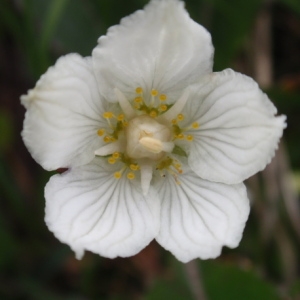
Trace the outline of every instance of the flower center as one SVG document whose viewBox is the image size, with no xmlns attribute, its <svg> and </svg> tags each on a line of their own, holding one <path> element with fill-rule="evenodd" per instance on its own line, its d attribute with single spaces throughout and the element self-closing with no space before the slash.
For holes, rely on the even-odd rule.
<svg viewBox="0 0 300 300">
<path fill-rule="evenodd" d="M 126 153 L 129 157 L 137 159 L 146 158 L 153 160 L 159 160 L 164 157 L 165 152 L 171 152 L 175 144 L 171 141 L 173 136 L 171 130 L 165 125 L 161 124 L 151 117 L 147 115 L 142 115 L 135 118 L 128 122 L 128 125 L 125 129 L 126 145 Z"/>
<path fill-rule="evenodd" d="M 116 99 L 117 97 L 122 112 L 118 114 L 108 111 L 104 112 L 103 117 L 107 120 L 108 126 L 106 129 L 102 128 L 97 131 L 97 135 L 103 138 L 105 145 L 95 151 L 95 155 L 106 157 L 109 164 L 118 164 L 121 168 L 113 174 L 116 179 L 126 176 L 130 180 L 136 179 L 136 173 L 140 174 L 141 186 L 145 196 L 148 192 L 153 172 L 157 172 L 163 177 L 168 173 L 173 176 L 177 184 L 181 184 L 177 177 L 183 173 L 180 162 L 176 159 L 172 153 L 178 156 L 186 156 L 185 151 L 175 144 L 177 140 L 193 141 L 193 136 L 189 132 L 198 128 L 199 124 L 195 122 L 184 128 L 181 124 L 186 119 L 182 111 L 189 96 L 188 89 L 184 90 L 181 97 L 173 104 L 169 104 L 165 94 L 160 94 L 157 90 L 152 89 L 149 95 L 145 95 L 142 87 L 135 88 L 136 97 L 130 102 L 120 90 L 115 89 Z"/>
</svg>

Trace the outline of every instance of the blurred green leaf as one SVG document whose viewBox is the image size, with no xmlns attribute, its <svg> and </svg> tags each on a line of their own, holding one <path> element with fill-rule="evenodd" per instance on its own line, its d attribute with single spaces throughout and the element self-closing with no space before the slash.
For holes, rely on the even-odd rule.
<svg viewBox="0 0 300 300">
<path fill-rule="evenodd" d="M 234 265 L 227 264 L 216 261 L 203 261 L 198 263 L 201 265 L 205 290 L 210 300 L 230 300 L 234 299 L 253 300 L 275 300 L 280 299 L 274 287 L 269 283 L 260 278 L 255 272 L 241 269 Z"/>
<path fill-rule="evenodd" d="M 229 66 L 232 60 L 249 34 L 250 29 L 253 24 L 258 11 L 261 5 L 262 0 L 243 1 L 237 0 L 225 1 L 227 0 L 213 0 L 214 8 L 214 12 L 211 27 L 211 31 L 214 47 L 215 45 L 215 70 L 221 70 Z M 212 1 L 206 0 L 210 2 Z"/>
<path fill-rule="evenodd" d="M 191 292 L 187 281 L 186 274 L 184 268 L 184 264 L 181 263 L 173 259 L 172 271 L 173 277 L 169 279 L 164 279 L 158 280 L 154 286 L 144 299 L 147 300 L 163 300 L 167 299 L 178 300 L 192 300 L 194 299 Z"/>
<path fill-rule="evenodd" d="M 40 48 L 41 54 L 44 61 L 42 62 L 46 65 L 49 65 L 50 63 L 47 59 L 47 53 L 49 50 L 50 41 L 52 38 L 54 33 L 58 26 L 60 19 L 63 15 L 63 13 L 68 4 L 69 0 L 54 0 L 49 3 L 49 6 L 47 10 L 47 15 L 45 19 L 41 33 Z"/>
<path fill-rule="evenodd" d="M 293 11 L 300 15 L 300 1 L 298 0 L 280 0 L 280 2 L 281 2 L 287 6 Z"/>
</svg>

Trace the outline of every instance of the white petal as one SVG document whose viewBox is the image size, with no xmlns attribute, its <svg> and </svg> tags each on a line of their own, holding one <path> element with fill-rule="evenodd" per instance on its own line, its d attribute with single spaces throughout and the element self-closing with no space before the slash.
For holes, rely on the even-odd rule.
<svg viewBox="0 0 300 300">
<path fill-rule="evenodd" d="M 116 100 L 113 90 L 116 87 L 126 95 L 128 99 L 134 96 L 134 89 L 141 86 L 148 96 L 152 88 L 156 89 L 160 92 L 165 93 L 172 98 L 172 94 L 178 96 L 177 91 L 181 91 L 188 85 L 204 74 L 211 72 L 213 51 L 210 34 L 200 25 L 193 21 L 185 10 L 182 2 L 175 0 L 152 0 L 145 8 L 123 19 L 120 25 L 109 28 L 107 35 L 99 38 L 99 45 L 93 50 L 93 59 L 100 92 L 110 101 Z"/>
<path fill-rule="evenodd" d="M 249 202 L 246 194 L 246 190 L 244 184 L 232 185 L 228 185 L 206 181 L 201 179 L 192 171 L 188 171 L 177 177 L 180 184 L 176 183 L 174 178 L 169 174 L 165 177 L 160 179 L 157 185 L 159 195 L 162 200 L 161 213 L 161 228 L 157 240 L 162 246 L 171 252 L 182 262 L 187 262 L 195 258 L 207 259 L 217 257 L 220 253 L 223 246 L 235 247 L 239 244 L 242 234 L 249 212 Z"/>
<path fill-rule="evenodd" d="M 39 163 L 47 170 L 51 170 L 63 167 L 67 167 L 84 164 L 92 160 L 94 156 L 94 151 L 102 146 L 103 142 L 101 138 L 97 136 L 97 130 L 107 126 L 102 117 L 104 109 L 99 95 L 96 81 L 92 70 L 90 58 L 83 58 L 76 54 L 71 54 L 59 59 L 54 67 L 49 68 L 47 72 L 43 75 L 37 83 L 35 88 L 29 91 L 28 94 L 21 97 L 22 103 L 27 109 L 22 135 L 25 143 L 33 157 Z"/>
<path fill-rule="evenodd" d="M 285 125 L 285 116 L 275 117 L 276 109 L 265 94 L 260 90 L 258 86 L 251 78 L 228 70 L 219 73 L 215 73 L 208 77 L 206 81 L 202 82 L 202 88 L 191 87 L 192 100 L 187 103 L 184 113 L 187 117 L 189 123 L 196 121 L 200 125 L 198 129 L 186 133 L 194 136 L 193 142 L 189 143 L 189 165 L 200 177 L 209 180 L 231 184 L 241 182 L 262 169 L 269 163 L 274 154 Z"/>
<path fill-rule="evenodd" d="M 156 195 L 151 188 L 147 196 L 143 196 L 138 179 L 130 180 L 124 176 L 116 180 L 112 174 L 121 166 L 109 165 L 103 158 L 97 158 L 87 165 L 73 168 L 68 172 L 61 175 L 56 175 L 51 178 L 45 189 L 46 205 L 46 222 L 49 228 L 59 240 L 67 244 L 80 256 L 85 249 L 103 256 L 111 258 L 118 256 L 126 257 L 136 254 L 150 242 L 156 235 L 159 229 L 159 202 Z"/>
</svg>

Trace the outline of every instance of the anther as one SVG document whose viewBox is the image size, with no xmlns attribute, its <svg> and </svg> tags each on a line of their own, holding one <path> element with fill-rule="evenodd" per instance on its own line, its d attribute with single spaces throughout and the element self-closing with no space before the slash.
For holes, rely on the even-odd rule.
<svg viewBox="0 0 300 300">
<path fill-rule="evenodd" d="M 108 161 L 110 164 L 114 164 L 116 161 L 117 160 L 113 157 L 109 157 L 108 160 Z"/>
<path fill-rule="evenodd" d="M 135 164 L 130 164 L 130 166 L 129 166 L 131 170 L 135 171 L 139 169 L 139 166 Z"/>
<path fill-rule="evenodd" d="M 171 122 L 173 125 L 177 124 L 177 120 L 176 119 L 172 119 Z"/>
<path fill-rule="evenodd" d="M 127 175 L 127 178 L 131 180 L 135 178 L 135 174 L 133 172 L 129 172 Z"/>
<path fill-rule="evenodd" d="M 142 101 L 142 97 L 137 97 L 133 100 L 137 103 L 141 103 Z"/>
<path fill-rule="evenodd" d="M 199 123 L 198 122 L 194 122 L 192 125 L 192 128 L 195 129 L 199 128 Z"/>
<path fill-rule="evenodd" d="M 98 137 L 99 136 L 103 136 L 105 132 L 105 130 L 103 129 L 99 129 L 97 132 Z"/>
<path fill-rule="evenodd" d="M 104 142 L 111 142 L 112 140 L 112 138 L 108 136 L 106 136 L 103 138 Z"/>
<path fill-rule="evenodd" d="M 186 138 L 188 141 L 193 141 L 194 137 L 191 135 L 187 135 Z"/>
<path fill-rule="evenodd" d="M 152 118 L 157 117 L 157 112 L 154 110 L 153 110 L 149 113 L 150 117 L 154 117 Z"/>
<path fill-rule="evenodd" d="M 178 114 L 177 117 L 178 120 L 180 121 L 184 120 L 184 115 L 182 114 Z"/>
<path fill-rule="evenodd" d="M 135 90 L 137 94 L 142 94 L 143 93 L 143 89 L 141 87 L 137 87 L 136 90 Z"/>
<path fill-rule="evenodd" d="M 151 95 L 153 96 L 157 96 L 158 95 L 158 91 L 154 89 L 151 90 Z"/>
<path fill-rule="evenodd" d="M 125 117 L 124 114 L 119 114 L 117 118 L 118 121 L 120 121 L 124 120 Z"/>
<path fill-rule="evenodd" d="M 159 97 L 160 102 L 161 101 L 165 101 L 167 98 L 168 97 L 164 94 L 161 94 Z"/>
<path fill-rule="evenodd" d="M 161 111 L 166 111 L 167 109 L 167 105 L 160 105 L 160 107 L 159 107 Z"/>
<path fill-rule="evenodd" d="M 111 155 L 114 156 L 112 157 L 116 159 L 120 157 L 120 153 L 119 152 L 115 152 Z"/>
<path fill-rule="evenodd" d="M 104 118 L 109 119 L 113 117 L 113 113 L 108 111 L 109 112 L 104 112 L 103 115 Z"/>
<path fill-rule="evenodd" d="M 183 139 L 184 138 L 184 134 L 181 133 L 176 136 L 178 139 Z"/>
<path fill-rule="evenodd" d="M 116 179 L 120 179 L 122 175 L 122 173 L 118 171 L 119 172 L 115 172 L 114 175 L 114 176 Z"/>
</svg>

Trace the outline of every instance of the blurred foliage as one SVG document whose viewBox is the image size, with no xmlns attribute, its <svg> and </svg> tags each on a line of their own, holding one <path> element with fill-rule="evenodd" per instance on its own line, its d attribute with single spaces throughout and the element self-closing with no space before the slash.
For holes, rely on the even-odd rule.
<svg viewBox="0 0 300 300">
<path fill-rule="evenodd" d="M 191 278 L 186 274 L 186 266 L 180 263 L 154 243 L 134 258 L 110 260 L 88 253 L 82 261 L 76 261 L 70 249 L 55 239 L 47 229 L 43 221 L 44 211 L 43 188 L 51 175 L 34 163 L 22 142 L 20 135 L 25 110 L 19 105 L 19 96 L 31 88 L 43 72 L 61 55 L 71 52 L 77 52 L 85 56 L 90 55 L 100 35 L 105 34 L 108 27 L 118 23 L 120 19 L 145 5 L 147 0 L 42 0 L 0 0 L 0 94 L 0 206 L 0 299 L 41 299 L 45 300 L 114 299 L 195 299 Z M 276 204 L 267 201 L 268 188 L 263 175 L 259 175 L 254 181 L 249 181 L 250 191 L 254 199 L 253 209 L 240 247 L 233 250 L 225 249 L 223 255 L 215 261 L 197 261 L 196 265 L 203 277 L 202 287 L 208 299 L 214 300 L 239 299 L 252 300 L 300 299 L 299 263 L 300 259 L 299 237 L 283 194 L 279 194 Z M 299 172 L 300 168 L 299 142 L 300 84 L 300 0 L 265 1 L 261 0 L 187 0 L 186 6 L 191 16 L 211 32 L 215 50 L 215 70 L 236 66 L 251 75 L 251 69 L 247 68 L 249 64 L 249 46 L 252 42 L 253 25 L 260 11 L 267 8 L 272 15 L 274 85 L 268 91 L 280 112 L 288 116 L 288 128 L 284 134 L 293 170 Z M 265 229 L 265 216 L 274 212 L 275 222 L 268 234 Z"/>
</svg>

